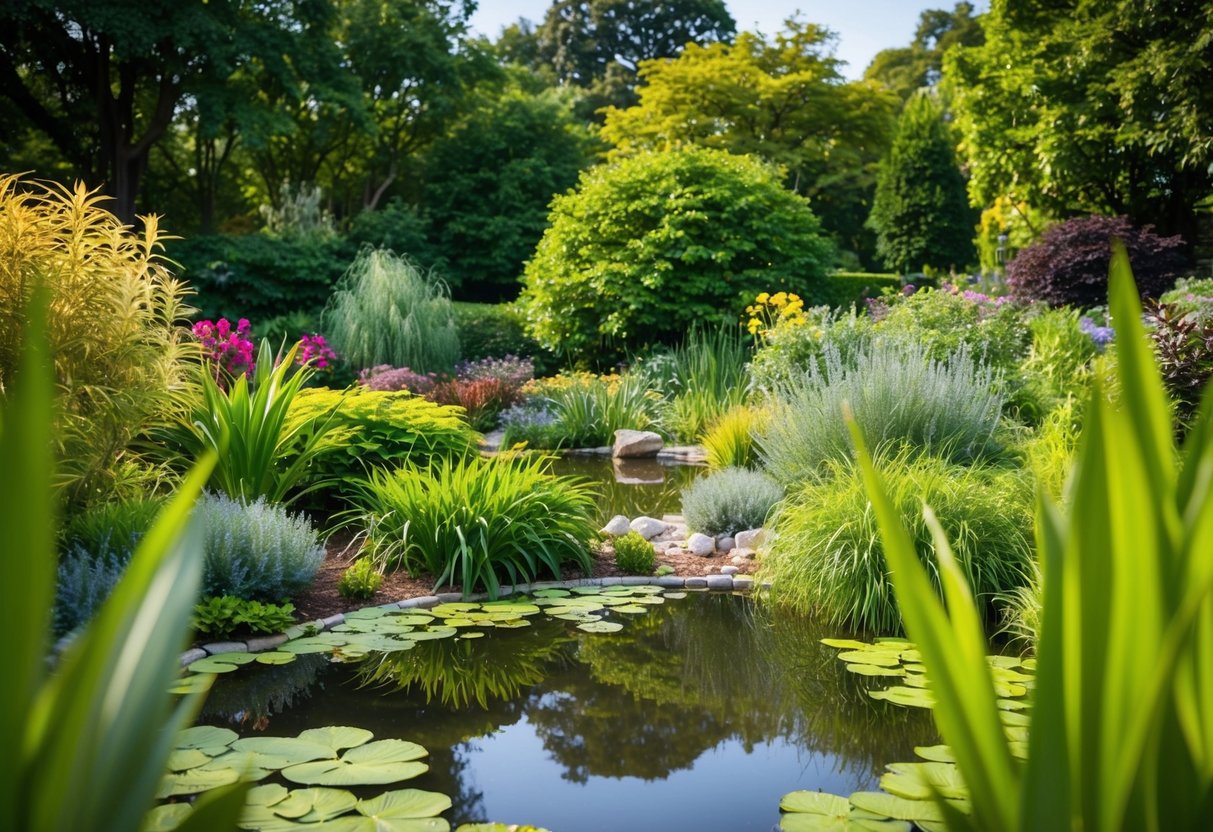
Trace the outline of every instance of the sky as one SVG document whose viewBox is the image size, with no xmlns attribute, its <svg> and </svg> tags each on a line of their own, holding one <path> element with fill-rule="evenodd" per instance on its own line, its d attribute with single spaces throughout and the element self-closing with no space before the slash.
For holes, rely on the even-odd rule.
<svg viewBox="0 0 1213 832">
<path fill-rule="evenodd" d="M 920 12 L 928 8 L 952 8 L 956 0 L 936 0 L 932 2 L 917 0 L 750 0 L 726 0 L 726 4 L 737 23 L 739 31 L 757 29 L 768 35 L 780 30 L 784 20 L 799 10 L 804 20 L 825 25 L 838 34 L 837 56 L 848 63 L 843 72 L 850 79 L 859 78 L 874 55 L 882 49 L 908 45 L 912 39 Z M 495 38 L 503 27 L 522 17 L 541 23 L 547 9 L 551 4 L 550 0 L 480 0 L 478 9 L 470 21 L 477 32 Z M 978 0 L 974 4 L 979 12 L 988 9 L 988 0 Z"/>
</svg>

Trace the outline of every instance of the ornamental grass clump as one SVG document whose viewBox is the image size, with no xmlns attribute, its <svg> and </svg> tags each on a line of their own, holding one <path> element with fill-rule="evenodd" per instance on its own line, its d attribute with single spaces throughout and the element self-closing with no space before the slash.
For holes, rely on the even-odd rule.
<svg viewBox="0 0 1213 832">
<path fill-rule="evenodd" d="M 591 568 L 589 544 L 596 532 L 594 493 L 581 479 L 551 475 L 549 459 L 509 456 L 486 459 L 476 456 L 462 460 L 438 459 L 425 468 L 405 467 L 392 471 L 376 470 L 361 484 L 356 498 L 368 536 L 368 552 L 383 569 L 405 569 L 412 575 L 428 574 L 434 578 L 434 586 L 459 585 L 466 596 L 480 585 L 495 599 L 502 584 L 526 583 L 544 574 L 559 579 L 564 566 L 572 564 L 584 572 Z"/>
<path fill-rule="evenodd" d="M 891 455 L 906 449 L 913 453 L 929 453 L 954 462 L 969 462 L 990 456 L 998 450 L 995 434 L 1000 422 L 1002 402 L 996 373 L 976 362 L 965 346 L 943 361 L 930 358 L 922 345 L 878 341 L 845 364 L 837 350 L 830 346 L 825 353 L 824 370 L 812 364 L 799 382 L 782 388 L 772 402 L 770 422 L 758 435 L 763 462 L 769 473 L 786 486 L 824 478 L 834 470 L 830 463 L 852 459 L 852 445 L 842 414 L 843 402 L 849 403 L 855 419 L 874 446 Z"/>
<path fill-rule="evenodd" d="M 772 601 L 800 612 L 815 614 L 838 626 L 891 634 L 902 633 L 903 624 L 878 526 L 859 472 L 850 464 L 834 462 L 828 481 L 808 484 L 790 495 L 775 515 L 773 541 L 761 565 L 761 578 L 772 582 Z M 911 458 L 904 453 L 881 467 L 893 503 L 910 532 L 937 594 L 940 588 L 933 560 L 934 542 L 920 509 L 925 499 L 934 509 L 953 544 L 957 560 L 989 617 L 996 597 L 1029 583 L 1032 564 L 1031 481 L 1015 470 L 960 466 L 932 457 Z"/>
<path fill-rule="evenodd" d="M 717 419 L 700 438 L 708 465 L 715 469 L 732 467 L 755 468 L 759 463 L 759 454 L 755 434 L 765 428 L 770 417 L 767 409 L 742 405 L 731 409 Z"/>
<path fill-rule="evenodd" d="M 423 273 L 408 260 L 385 250 L 366 249 L 360 253 L 338 284 L 321 318 L 322 330 L 328 334 L 331 347 L 354 368 L 388 364 L 397 367 L 408 367 L 418 372 L 449 371 L 459 357 L 459 345 L 456 325 L 447 287 L 439 281 Z"/>
<path fill-rule="evenodd" d="M 762 527 L 770 511 L 783 498 L 783 489 L 774 479 L 763 473 L 742 468 L 726 468 L 694 481 L 691 486 L 682 492 L 682 509 L 689 529 L 709 535 L 732 535 L 740 531 Z"/>
<path fill-rule="evenodd" d="M 309 585 L 324 558 L 325 552 L 318 533 L 304 514 L 291 514 L 281 507 L 266 502 L 263 498 L 251 503 L 221 494 L 207 494 L 197 505 L 194 518 L 202 530 L 205 555 L 202 589 L 205 595 L 219 596 L 230 595 L 247 600 L 278 601 L 288 598 Z"/>
<path fill-rule="evenodd" d="M 561 447 L 605 446 L 613 443 L 615 431 L 620 429 L 647 430 L 656 427 L 659 399 L 648 390 L 641 376 L 629 374 L 614 383 L 598 378 L 592 378 L 552 390 L 548 397 L 559 428 Z"/>
<path fill-rule="evenodd" d="M 747 336 L 739 325 L 710 328 L 695 326 L 682 344 L 669 352 L 670 376 L 668 395 L 673 397 L 662 414 L 662 422 L 670 435 L 680 441 L 693 442 L 710 423 L 718 419 L 727 411 L 744 403 L 747 395 L 748 379 L 746 367 L 752 353 Z"/>
</svg>

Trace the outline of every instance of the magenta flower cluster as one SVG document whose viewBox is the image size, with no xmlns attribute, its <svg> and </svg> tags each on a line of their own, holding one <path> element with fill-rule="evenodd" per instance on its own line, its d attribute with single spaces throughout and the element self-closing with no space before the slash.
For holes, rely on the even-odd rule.
<svg viewBox="0 0 1213 832">
<path fill-rule="evenodd" d="M 297 356 L 297 363 L 301 365 L 310 365 L 319 370 L 323 370 L 329 368 L 331 364 L 336 362 L 336 353 L 328 344 L 325 338 L 321 334 L 302 335 L 299 344 L 299 350 Z"/>
<path fill-rule="evenodd" d="M 240 318 L 234 330 L 227 319 L 221 318 L 216 322 L 205 320 L 194 324 L 192 331 L 203 347 L 207 358 L 217 366 L 233 376 L 251 374 L 254 368 L 254 345 L 251 339 L 251 325 L 247 319 Z"/>
</svg>

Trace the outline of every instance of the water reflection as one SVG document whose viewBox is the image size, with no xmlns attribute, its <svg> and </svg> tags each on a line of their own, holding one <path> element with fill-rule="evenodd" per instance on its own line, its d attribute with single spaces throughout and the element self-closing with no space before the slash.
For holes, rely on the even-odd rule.
<svg viewBox="0 0 1213 832">
<path fill-rule="evenodd" d="M 912 746 L 936 741 L 929 714 L 877 702 L 864 694 L 869 680 L 850 674 L 818 640 L 831 634 L 810 621 L 778 615 L 741 597 L 704 593 L 656 607 L 644 616 L 630 617 L 621 633 L 584 634 L 565 622 L 539 619 L 528 629 L 489 632 L 483 639 L 421 642 L 412 650 L 355 665 L 333 665 L 326 691 L 275 717 L 270 733 L 288 735 L 320 724 L 351 724 L 371 729 L 379 738 L 396 736 L 419 742 L 431 750 L 431 772 L 408 785 L 446 792 L 454 799 L 453 823 L 486 819 L 537 823 L 562 832 L 617 828 L 627 802 L 679 801 L 681 814 L 665 819 L 670 828 L 768 830 L 776 819 L 779 795 L 796 788 L 823 788 L 843 792 L 873 786 L 886 763 L 912 758 Z M 686 806 L 683 797 L 691 792 L 730 794 L 729 806 Z M 237 707 L 224 679 L 216 692 L 229 711 Z M 645 815 L 642 828 L 666 827 Z M 224 718 L 212 699 L 211 720 Z"/>
<path fill-rule="evenodd" d="M 642 515 L 658 516 L 672 514 L 681 512 L 681 490 L 686 487 L 697 477 L 707 472 L 706 468 L 677 464 L 665 464 L 656 460 L 618 460 L 611 462 L 598 458 L 563 457 L 553 461 L 553 472 L 562 475 L 579 476 L 591 481 L 599 495 L 600 521 L 604 522 L 616 514 L 623 514 L 631 518 Z"/>
</svg>

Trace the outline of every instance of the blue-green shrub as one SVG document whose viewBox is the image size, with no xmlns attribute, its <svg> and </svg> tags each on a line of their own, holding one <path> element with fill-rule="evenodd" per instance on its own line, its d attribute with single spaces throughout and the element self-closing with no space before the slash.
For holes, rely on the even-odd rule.
<svg viewBox="0 0 1213 832">
<path fill-rule="evenodd" d="M 323 561 L 325 552 L 318 533 L 303 514 L 293 514 L 262 499 L 249 503 L 220 494 L 208 494 L 196 505 L 195 516 L 204 536 L 205 559 L 203 581 L 203 594 L 213 596 L 230 595 L 249 600 L 280 601 L 307 587 Z"/>
<path fill-rule="evenodd" d="M 774 479 L 763 473 L 743 468 L 726 468 L 694 481 L 691 486 L 682 492 L 682 510 L 689 529 L 710 535 L 731 535 L 740 531 L 763 526 L 771 510 L 783 498 L 783 489 Z"/>
<path fill-rule="evenodd" d="M 964 347 L 944 361 L 932 359 L 922 345 L 880 341 L 857 354 L 851 364 L 844 363 L 836 348 L 826 348 L 823 370 L 813 363 L 799 382 L 782 388 L 772 403 L 772 418 L 759 434 L 762 458 L 768 471 L 786 487 L 827 475 L 829 462 L 851 460 L 852 444 L 843 416 L 843 405 L 848 405 L 871 445 L 893 454 L 904 447 L 914 452 L 928 452 L 955 462 L 971 461 L 992 454 L 998 447 L 994 436 L 1000 421 L 1002 402 L 996 374 L 976 361 Z"/>
<path fill-rule="evenodd" d="M 60 556 L 57 577 L 53 624 L 55 635 L 61 635 L 70 632 L 91 619 L 119 581 L 133 552 L 133 545 L 114 548 L 106 546 L 98 550 L 91 550 L 74 543 Z"/>
</svg>

